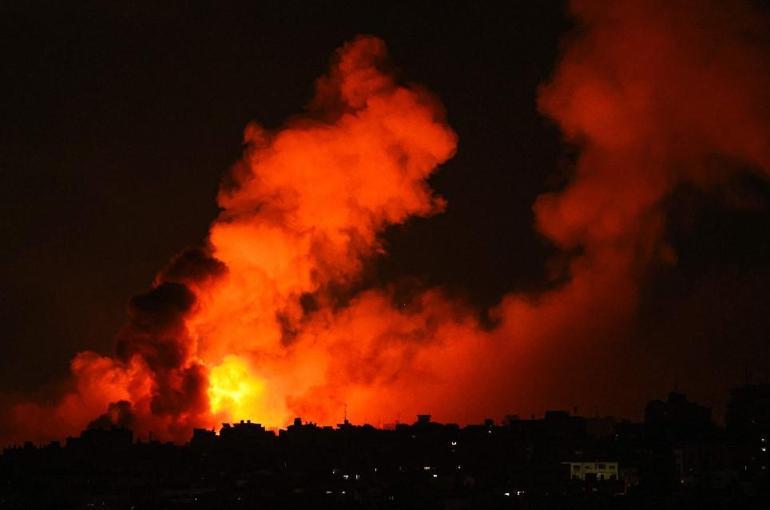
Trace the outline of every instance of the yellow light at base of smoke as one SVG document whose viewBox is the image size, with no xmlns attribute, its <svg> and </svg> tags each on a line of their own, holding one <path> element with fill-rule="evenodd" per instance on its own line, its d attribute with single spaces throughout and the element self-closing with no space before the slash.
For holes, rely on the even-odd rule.
<svg viewBox="0 0 770 510">
<path fill-rule="evenodd" d="M 241 359 L 232 355 L 226 357 L 221 364 L 210 369 L 208 394 L 210 407 L 213 413 L 225 413 L 232 419 L 237 419 L 241 417 L 251 417 L 258 407 L 265 388 L 264 382 L 251 374 L 248 365 Z"/>
</svg>

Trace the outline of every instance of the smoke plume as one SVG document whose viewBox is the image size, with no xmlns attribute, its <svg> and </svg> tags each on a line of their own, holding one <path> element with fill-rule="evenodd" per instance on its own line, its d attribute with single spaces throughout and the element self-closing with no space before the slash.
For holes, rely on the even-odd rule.
<svg viewBox="0 0 770 510">
<path fill-rule="evenodd" d="M 280 427 L 296 415 L 328 424 L 340 419 L 346 403 L 354 420 L 384 423 L 430 410 L 441 420 L 464 422 L 552 404 L 585 402 L 587 389 L 602 379 L 581 364 L 584 354 L 619 336 L 632 323 L 645 273 L 656 264 L 674 264 L 677 255 L 665 240 L 668 201 L 679 185 L 688 184 L 712 191 L 739 172 L 770 173 L 770 74 L 764 18 L 745 4 L 718 1 L 576 0 L 570 4 L 576 23 L 551 79 L 538 91 L 539 110 L 558 125 L 579 154 L 567 187 L 541 195 L 534 204 L 536 228 L 562 252 L 543 291 L 531 294 L 510 293 L 489 313 L 495 326 L 481 325 L 471 307 L 431 288 L 398 303 L 394 289 L 365 289 L 338 300 L 339 288 L 355 289 L 366 259 L 383 251 L 378 237 L 388 226 L 441 212 L 446 205 L 425 180 L 455 152 L 456 138 L 437 99 L 420 86 L 402 84 L 391 71 L 383 41 L 361 36 L 339 49 L 328 74 L 320 78 L 307 111 L 273 132 L 253 123 L 245 129 L 246 152 L 224 181 L 218 199 L 222 212 L 213 224 L 204 248 L 185 251 L 158 275 L 152 289 L 130 301 L 128 323 L 119 334 L 115 356 L 83 352 L 72 360 L 73 387 L 52 407 L 27 402 L 12 408 L 14 422 L 34 429 L 40 438 L 76 431 L 101 415 L 94 423 L 122 423 L 128 415 L 136 431 L 176 440 L 188 439 L 191 426 L 211 426 L 222 420 L 249 419 Z M 571 383 L 565 371 L 588 380 Z"/>
</svg>

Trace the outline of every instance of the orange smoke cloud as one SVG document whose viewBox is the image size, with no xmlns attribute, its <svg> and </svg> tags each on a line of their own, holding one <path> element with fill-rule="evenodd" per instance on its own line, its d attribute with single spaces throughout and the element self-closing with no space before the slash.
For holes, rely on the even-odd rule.
<svg viewBox="0 0 770 510">
<path fill-rule="evenodd" d="M 309 116 L 294 120 L 275 134 L 253 124 L 246 129 L 247 153 L 218 197 L 223 213 L 210 230 L 211 253 L 228 267 L 228 274 L 200 295 L 200 306 L 187 322 L 199 352 L 214 374 L 222 374 L 222 384 L 213 379 L 211 393 L 231 402 L 217 412 L 226 419 L 251 416 L 273 426 L 282 425 L 303 406 L 301 395 L 312 390 L 314 411 L 307 416 L 326 420 L 341 413 L 344 390 L 328 379 L 347 376 L 337 366 L 338 359 L 366 344 L 367 324 L 355 324 L 356 334 L 336 325 L 330 284 L 338 287 L 354 282 L 360 272 L 363 259 L 379 250 L 378 235 L 387 225 L 401 223 L 412 215 L 428 215 L 440 211 L 444 202 L 434 196 L 425 181 L 438 165 L 453 155 L 457 138 L 445 122 L 440 106 L 425 90 L 397 85 L 392 76 L 380 70 L 386 56 L 383 42 L 373 38 L 360 38 L 340 49 L 330 75 L 319 80 Z M 234 369 L 247 384 L 235 387 L 228 381 Z M 336 389 L 320 392 L 320 387 Z"/>
<path fill-rule="evenodd" d="M 319 80 L 308 112 L 273 133 L 253 123 L 245 129 L 246 155 L 233 169 L 218 197 L 223 212 L 211 227 L 207 250 L 186 250 L 159 274 L 152 290 L 130 301 L 128 325 L 120 332 L 114 358 L 86 352 L 77 356 L 72 366 L 76 387 L 65 396 L 54 412 L 64 418 L 47 430 L 43 420 L 35 427 L 50 435 L 76 431 L 117 401 L 131 402 L 134 425 L 140 433 L 151 431 L 162 438 L 185 439 L 191 427 L 248 417 L 275 427 L 286 423 L 296 409 L 307 405 L 302 396 L 310 392 L 315 394 L 313 418 L 337 415 L 344 385 L 332 383 L 345 342 L 359 343 L 360 350 L 374 351 L 361 331 L 353 339 L 343 331 L 328 331 L 336 319 L 334 289 L 356 282 L 364 259 L 379 251 L 378 234 L 387 226 L 441 211 L 445 204 L 425 183 L 432 172 L 455 152 L 456 136 L 446 123 L 440 103 L 420 87 L 400 85 L 388 71 L 385 43 L 373 37 L 360 37 L 338 50 L 331 72 Z M 30 423 L 38 407 L 25 404 L 14 409 L 19 421 Z M 365 317 L 349 323 L 366 330 Z M 400 353 L 392 351 L 390 364 L 398 365 Z M 377 359 L 385 360 L 384 349 Z"/>
<path fill-rule="evenodd" d="M 540 196 L 534 205 L 536 228 L 566 254 L 547 291 L 529 295 L 510 293 L 491 313 L 495 327 L 481 327 L 470 308 L 432 288 L 398 304 L 389 289 L 352 292 L 366 259 L 380 251 L 379 234 L 390 225 L 440 212 L 446 204 L 427 186 L 426 179 L 455 152 L 456 139 L 437 100 L 421 87 L 401 85 L 388 71 L 384 42 L 361 36 L 338 51 L 330 72 L 319 80 L 307 113 L 273 132 L 252 123 L 245 131 L 246 152 L 223 185 L 218 198 L 223 213 L 212 225 L 206 249 L 184 251 L 159 274 L 151 291 L 130 301 L 128 325 L 120 333 L 115 357 L 82 352 L 72 361 L 73 387 L 53 409 L 29 402 L 13 408 L 13 420 L 39 431 L 39 437 L 75 432 L 99 416 L 97 422 L 129 420 L 140 434 L 150 431 L 161 437 L 184 440 L 193 426 L 212 426 L 220 421 L 249 418 L 273 426 L 283 426 L 295 415 L 329 424 L 340 418 L 346 403 L 354 420 L 383 423 L 430 410 L 440 419 L 466 422 L 490 415 L 580 402 L 602 382 L 579 362 L 601 341 L 620 335 L 635 311 L 641 279 L 650 264 L 676 260 L 665 240 L 666 200 L 682 182 L 712 188 L 737 171 L 770 172 L 770 68 L 761 43 L 765 33 L 758 14 L 736 3 L 579 0 L 570 4 L 579 23 L 551 80 L 539 92 L 539 106 L 581 151 L 567 188 Z M 587 381 L 571 382 L 566 371 Z"/>
<path fill-rule="evenodd" d="M 580 151 L 570 184 L 562 191 L 541 195 L 534 204 L 537 229 L 558 247 L 574 255 L 558 278 L 568 282 L 533 299 L 515 295 L 506 297 L 498 312 L 514 339 L 529 338 L 535 347 L 528 354 L 527 373 L 553 373 L 554 387 L 538 389 L 538 396 L 563 407 L 579 402 L 595 405 L 617 399 L 600 374 L 611 366 L 591 366 L 602 346 L 596 341 L 626 336 L 625 325 L 636 309 L 641 281 L 651 264 L 675 262 L 676 255 L 665 239 L 667 203 L 676 187 L 686 183 L 711 191 L 739 172 L 750 171 L 766 176 L 770 173 L 770 64 L 767 58 L 767 19 L 744 3 L 715 1 L 575 0 L 570 5 L 578 24 L 550 81 L 539 90 L 539 107 Z"/>
</svg>

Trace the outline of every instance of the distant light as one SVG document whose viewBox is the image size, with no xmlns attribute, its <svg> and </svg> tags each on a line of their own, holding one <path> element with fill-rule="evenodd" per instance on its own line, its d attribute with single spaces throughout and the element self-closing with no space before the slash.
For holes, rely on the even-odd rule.
<svg viewBox="0 0 770 510">
<path fill-rule="evenodd" d="M 347 480 L 349 479 L 349 475 L 348 474 L 344 474 L 343 477 L 343 479 Z"/>
<path fill-rule="evenodd" d="M 461 470 L 462 468 L 462 466 L 461 465 L 457 465 L 457 470 Z"/>
<path fill-rule="evenodd" d="M 355 474 L 355 479 L 358 480 L 360 479 L 360 474 Z"/>
<path fill-rule="evenodd" d="M 509 497 L 511 495 L 510 492 L 504 492 L 504 496 Z"/>
<path fill-rule="evenodd" d="M 517 496 L 521 496 L 526 494 L 527 493 L 523 490 L 517 490 L 516 493 Z"/>
<path fill-rule="evenodd" d="M 437 474 L 433 474 L 433 478 L 437 478 L 439 476 Z"/>
<path fill-rule="evenodd" d="M 329 490 L 327 490 L 324 492 L 328 495 L 333 494 L 333 491 Z"/>
<path fill-rule="evenodd" d="M 762 452 L 766 452 L 767 450 L 767 448 L 766 447 L 762 447 L 761 450 Z"/>
<path fill-rule="evenodd" d="M 341 493 L 343 495 L 347 494 L 346 493 L 346 491 L 342 490 Z"/>
<path fill-rule="evenodd" d="M 422 468 L 426 471 L 430 471 L 431 469 L 431 467 L 429 466 L 424 466 L 424 468 Z"/>
<path fill-rule="evenodd" d="M 451 446 L 457 446 L 457 442 L 456 441 L 452 441 L 451 444 Z"/>
</svg>

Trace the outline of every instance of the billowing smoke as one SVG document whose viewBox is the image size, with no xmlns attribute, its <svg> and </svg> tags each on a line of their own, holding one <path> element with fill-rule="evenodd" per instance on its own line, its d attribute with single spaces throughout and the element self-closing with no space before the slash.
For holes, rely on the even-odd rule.
<svg viewBox="0 0 770 510">
<path fill-rule="evenodd" d="M 384 42 L 372 37 L 359 37 L 338 51 L 329 74 L 319 79 L 307 114 L 293 119 L 274 133 L 252 123 L 245 131 L 246 154 L 225 180 L 218 199 L 223 213 L 213 224 L 205 249 L 187 249 L 159 274 L 151 290 L 129 301 L 129 321 L 119 334 L 115 356 L 103 356 L 88 352 L 77 355 L 72 363 L 73 387 L 53 409 L 30 402 L 14 407 L 15 419 L 47 436 L 73 432 L 121 401 L 131 402 L 136 430 L 174 439 L 186 439 L 192 426 L 214 424 L 222 419 L 253 418 L 275 426 L 284 424 L 312 391 L 320 394 L 314 418 L 330 416 L 346 390 L 347 369 L 339 385 L 332 383 L 326 391 L 316 390 L 335 377 L 332 350 L 365 343 L 364 331 L 352 338 L 327 332 L 340 313 L 334 290 L 352 285 L 359 276 L 364 259 L 380 251 L 378 233 L 415 215 L 430 215 L 441 211 L 445 204 L 425 183 L 432 172 L 455 152 L 456 136 L 446 123 L 440 102 L 420 87 L 400 84 L 389 70 Z"/>
<path fill-rule="evenodd" d="M 767 18 L 744 2 L 715 1 L 629 1 L 575 0 L 570 5 L 578 26 L 566 41 L 564 52 L 551 80 L 539 90 L 540 111 L 554 120 L 580 153 L 567 188 L 540 196 L 534 205 L 538 230 L 571 257 L 557 278 L 567 278 L 567 284 L 538 297 L 533 306 L 517 295 L 507 298 L 500 311 L 508 326 L 521 337 L 536 338 L 554 365 L 583 379 L 579 384 L 557 376 L 562 392 L 576 402 L 582 398 L 569 392 L 591 385 L 599 393 L 606 384 L 597 374 L 613 364 L 606 359 L 600 368 L 586 366 L 597 358 L 585 353 L 603 348 L 596 340 L 618 341 L 629 334 L 621 328 L 635 312 L 640 286 L 653 265 L 676 263 L 676 254 L 665 240 L 666 217 L 674 191 L 684 185 L 715 193 L 742 171 L 766 177 L 770 174 L 770 68 Z M 544 339 L 530 333 L 525 322 L 548 324 Z M 561 361 L 552 352 L 557 344 Z"/>
<path fill-rule="evenodd" d="M 383 251 L 378 236 L 390 225 L 441 212 L 446 204 L 430 190 L 425 180 L 455 152 L 456 139 L 436 98 L 420 87 L 401 84 L 390 70 L 383 41 L 361 36 L 339 50 L 329 73 L 318 81 L 307 112 L 274 132 L 252 123 L 245 131 L 246 152 L 222 185 L 218 200 L 223 212 L 213 224 L 205 248 L 185 251 L 159 274 L 152 289 L 130 301 L 128 323 L 119 334 L 115 356 L 81 353 L 72 360 L 73 386 L 53 407 L 28 402 L 12 408 L 12 421 L 34 429 L 42 437 L 77 431 L 93 420 L 99 426 L 128 420 L 137 431 L 182 441 L 192 426 L 211 426 L 222 420 L 249 418 L 273 426 L 284 426 L 295 414 L 329 424 L 340 418 L 346 403 L 354 420 L 384 423 L 429 410 L 440 419 L 462 422 L 555 404 L 580 402 L 596 376 L 580 364 L 583 354 L 619 337 L 632 322 L 643 278 L 652 265 L 676 263 L 676 255 L 665 239 L 667 204 L 676 188 L 686 182 L 709 191 L 738 172 L 770 173 L 770 66 L 761 15 L 737 2 L 704 1 L 592 0 L 571 3 L 577 22 L 551 80 L 538 91 L 541 111 L 556 122 L 580 153 L 566 188 L 540 196 L 534 205 L 536 228 L 562 252 L 542 293 L 510 293 L 490 312 L 492 326 L 480 324 L 471 308 L 432 288 L 400 301 L 392 289 L 356 290 L 366 259 Z M 570 381 L 570 374 L 590 381 Z"/>
<path fill-rule="evenodd" d="M 88 424 L 88 429 L 106 430 L 115 427 L 119 427 L 131 429 L 134 427 L 134 416 L 131 403 L 125 400 L 109 403 L 107 412 L 103 414 Z"/>
</svg>

